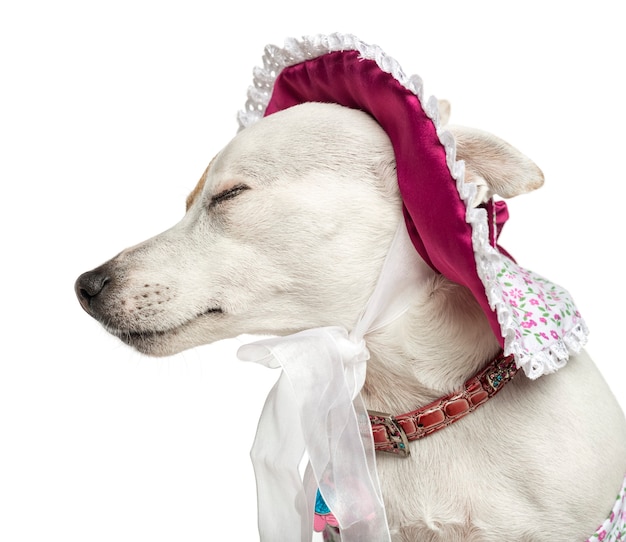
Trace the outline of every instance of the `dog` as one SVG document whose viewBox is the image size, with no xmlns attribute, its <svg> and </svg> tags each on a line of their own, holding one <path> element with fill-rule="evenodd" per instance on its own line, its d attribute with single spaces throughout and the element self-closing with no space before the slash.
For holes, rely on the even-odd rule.
<svg viewBox="0 0 626 542">
<path fill-rule="evenodd" d="M 395 153 L 384 130 L 366 113 L 331 103 L 305 103 L 271 114 L 240 132 L 211 162 L 187 200 L 187 211 L 181 221 L 165 232 L 128 249 L 77 279 L 75 289 L 82 307 L 116 337 L 145 355 L 163 356 L 241 334 L 286 335 L 310 328 L 340 324 L 350 330 L 375 286 L 383 261 L 403 212 L 396 175 Z M 484 542 L 585 541 L 608 516 L 626 472 L 626 419 L 605 381 L 583 349 L 556 373 L 532 381 L 520 373 L 492 399 L 461 421 L 411 445 L 411 455 L 405 459 L 378 453 L 377 464 L 392 541 Z M 481 308 L 467 289 L 435 273 L 425 287 L 411 296 L 409 309 L 391 324 L 368 335 L 369 362 L 362 394 L 368 409 L 394 413 L 408 412 L 456 390 L 498 354 L 500 347 Z M 543 181 L 541 171 L 530 159 L 496 136 L 477 130 L 449 125 L 457 143 L 457 157 L 465 161 L 466 179 L 478 183 L 476 206 L 495 194 L 507 198 L 540 187 Z M 439 108 L 444 123 L 449 111 L 443 101 Z"/>
</svg>

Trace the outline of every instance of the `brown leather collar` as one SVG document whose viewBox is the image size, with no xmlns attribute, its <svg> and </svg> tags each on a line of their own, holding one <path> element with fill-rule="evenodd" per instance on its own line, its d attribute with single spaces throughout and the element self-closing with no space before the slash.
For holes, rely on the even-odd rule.
<svg viewBox="0 0 626 542">
<path fill-rule="evenodd" d="M 505 356 L 501 352 L 497 358 L 484 369 L 466 382 L 460 391 L 454 392 L 412 412 L 396 416 L 369 410 L 369 414 L 374 440 L 375 450 L 393 453 L 402 456 L 409 456 L 409 441 L 420 439 L 455 422 L 470 413 L 493 396 L 509 382 L 518 371 L 513 355 Z"/>
</svg>

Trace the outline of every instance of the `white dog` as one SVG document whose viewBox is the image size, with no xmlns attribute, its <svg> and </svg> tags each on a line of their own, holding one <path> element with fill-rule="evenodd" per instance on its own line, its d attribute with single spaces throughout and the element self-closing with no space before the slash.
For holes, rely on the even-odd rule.
<svg viewBox="0 0 626 542">
<path fill-rule="evenodd" d="M 240 132 L 213 160 L 188 200 L 185 217 L 171 229 L 123 252 L 77 280 L 76 292 L 84 309 L 124 342 L 147 355 L 162 356 L 243 333 L 284 335 L 315 327 L 331 325 L 353 326 L 376 283 L 385 255 L 403 212 L 398 190 L 393 149 L 384 130 L 365 113 L 333 104 L 307 103 L 275 113 Z M 608 387 L 584 351 L 558 372 L 532 381 L 520 373 L 494 398 L 458 423 L 413 444 L 408 459 L 380 453 L 376 461 L 393 541 L 564 541 L 585 541 L 608 516 L 626 471 L 626 420 Z M 393 323 L 367 337 L 371 358 L 362 394 L 369 409 L 393 413 L 408 412 L 458 388 L 501 350 L 481 308 L 468 290 L 437 274 L 411 300 L 409 310 Z M 466 161 L 466 178 L 481 183 L 477 204 L 494 193 L 507 197 L 541 186 L 541 172 L 529 159 L 496 137 L 470 129 L 451 128 L 457 140 L 457 155 Z"/>
</svg>

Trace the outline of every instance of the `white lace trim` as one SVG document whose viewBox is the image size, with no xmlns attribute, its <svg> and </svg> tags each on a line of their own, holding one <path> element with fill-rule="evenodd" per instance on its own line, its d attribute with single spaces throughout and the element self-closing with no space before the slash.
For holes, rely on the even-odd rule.
<svg viewBox="0 0 626 542">
<path fill-rule="evenodd" d="M 471 206 L 477 191 L 476 184 L 464 180 L 464 161 L 456 161 L 456 143 L 452 134 L 440 127 L 438 107 L 438 100 L 433 96 L 424 101 L 422 79 L 416 75 L 407 76 L 396 60 L 386 54 L 379 46 L 367 44 L 351 34 L 329 34 L 305 37 L 300 40 L 288 38 L 283 48 L 268 44 L 262 57 L 263 66 L 255 68 L 253 74 L 253 84 L 248 91 L 248 99 L 243 110 L 238 115 L 240 130 L 261 119 L 270 100 L 275 80 L 284 68 L 333 52 L 355 50 L 364 58 L 375 61 L 381 70 L 390 74 L 403 86 L 417 96 L 423 109 L 435 125 L 439 139 L 445 149 L 448 167 L 456 183 L 457 190 L 467 209 L 466 220 L 472 227 L 472 239 L 478 274 L 483 284 L 491 308 L 495 310 L 505 342 L 505 354 L 515 354 L 516 362 L 531 379 L 554 372 L 565 365 L 569 357 L 569 350 L 577 354 L 587 341 L 588 329 L 580 317 L 576 318 L 574 326 L 562 334 L 561 338 L 551 340 L 549 345 L 538 347 L 529 347 L 520 336 L 520 317 L 507 301 L 505 288 L 497 275 L 502 267 L 514 267 L 518 270 L 523 270 L 491 246 L 489 239 L 488 217 L 486 210 Z"/>
</svg>

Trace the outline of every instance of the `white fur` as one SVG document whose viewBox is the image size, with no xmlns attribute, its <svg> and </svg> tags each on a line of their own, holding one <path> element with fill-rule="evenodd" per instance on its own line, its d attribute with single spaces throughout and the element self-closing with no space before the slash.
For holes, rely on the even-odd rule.
<svg viewBox="0 0 626 542">
<path fill-rule="evenodd" d="M 328 324 L 352 327 L 373 289 L 387 249 L 401 216 L 401 203 L 396 184 L 393 151 L 384 131 L 364 113 L 328 104 L 305 104 L 270 116 L 244 130 L 211 162 L 182 221 L 163 234 L 125 251 L 76 283 L 83 305 L 113 333 L 142 352 L 161 356 L 243 333 L 284 334 Z M 380 454 L 378 464 L 393 541 L 577 541 L 590 536 L 609 513 L 626 470 L 626 422 L 611 392 L 587 355 L 583 352 L 557 373 L 532 382 L 520 374 L 497 397 L 460 422 L 411 445 L 410 459 Z M 467 290 L 439 276 L 413 300 L 411 308 L 402 318 L 367 339 L 372 356 L 363 395 L 369 408 L 396 414 L 407 412 L 455 389 L 493 358 L 499 347 L 480 308 Z M 454 127 L 459 157 L 465 160 L 469 178 L 480 179 L 480 199 L 495 193 L 508 197 L 541 185 L 541 172 L 513 147 L 483 132 Z M 107 278 L 100 292 L 88 290 L 95 274 Z M 229 197 L 223 191 L 242 186 Z"/>
</svg>

